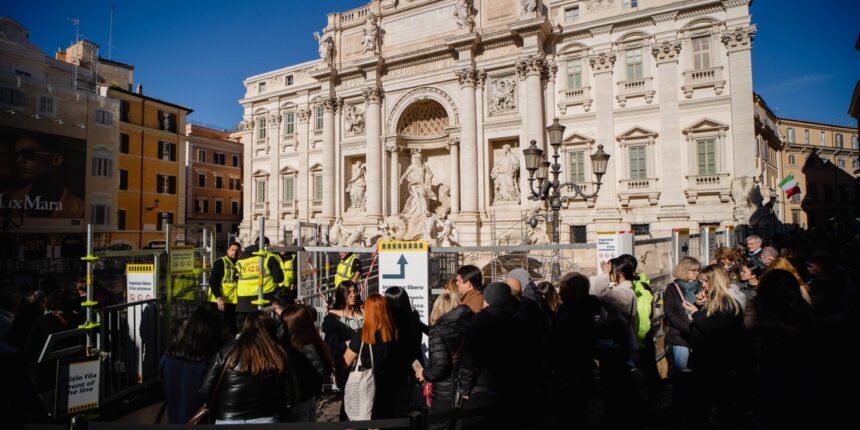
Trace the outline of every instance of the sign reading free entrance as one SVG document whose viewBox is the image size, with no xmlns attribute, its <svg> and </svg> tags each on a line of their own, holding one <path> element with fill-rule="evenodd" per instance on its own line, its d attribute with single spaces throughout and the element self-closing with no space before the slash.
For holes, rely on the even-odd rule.
<svg viewBox="0 0 860 430">
<path fill-rule="evenodd" d="M 379 277 L 380 293 L 392 287 L 399 286 L 407 292 L 413 307 L 419 314 L 421 321 L 425 324 L 429 324 L 430 305 L 429 300 L 430 296 L 428 262 L 428 243 L 421 241 L 378 241 Z M 422 351 L 427 352 L 427 337 L 423 336 Z"/>
</svg>

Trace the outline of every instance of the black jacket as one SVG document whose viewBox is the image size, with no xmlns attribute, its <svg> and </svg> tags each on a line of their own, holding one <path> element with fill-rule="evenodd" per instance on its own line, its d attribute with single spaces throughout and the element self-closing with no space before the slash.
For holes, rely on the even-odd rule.
<svg viewBox="0 0 860 430">
<path fill-rule="evenodd" d="M 691 321 L 686 311 L 683 306 L 683 301 L 678 292 L 679 287 L 683 292 L 683 287 L 679 286 L 675 287 L 676 282 L 667 285 L 663 296 L 664 304 L 664 317 L 668 326 L 668 330 L 666 336 L 666 342 L 670 345 L 689 347 L 689 334 Z"/>
<path fill-rule="evenodd" d="M 287 404 L 293 404 L 303 402 L 321 393 L 323 384 L 329 382 L 332 371 L 330 364 L 325 362 L 323 355 L 313 344 L 307 344 L 300 351 L 290 348 L 287 354 L 291 357 L 287 385 Z"/>
<path fill-rule="evenodd" d="M 590 295 L 578 302 L 564 302 L 558 308 L 556 321 L 552 328 L 550 348 L 553 373 L 558 384 L 565 386 L 572 384 L 583 377 L 589 377 L 593 371 L 595 355 L 594 351 L 596 323 L 594 318 L 600 313 L 601 305 L 595 296 Z"/>
<path fill-rule="evenodd" d="M 356 331 L 340 321 L 339 317 L 330 313 L 324 317 L 321 328 L 324 335 L 324 340 L 328 346 L 335 365 L 335 377 L 338 388 L 343 389 L 349 372 L 346 368 L 345 362 L 343 356 L 347 349 L 347 342 L 351 340 Z"/>
<path fill-rule="evenodd" d="M 287 391 L 285 384 L 285 375 L 253 375 L 239 371 L 243 368 L 243 364 L 236 355 L 231 358 L 231 362 L 238 361 L 235 366 L 226 369 L 217 392 L 212 396 L 220 374 L 227 358 L 234 349 L 235 344 L 231 344 L 222 349 L 215 357 L 212 364 L 207 372 L 200 390 L 203 400 L 210 403 L 210 409 L 214 409 L 213 417 L 222 420 L 244 420 L 275 416 L 277 412 L 285 403 L 284 395 Z"/>
<path fill-rule="evenodd" d="M 524 333 L 520 323 L 514 317 L 515 308 L 507 305 L 487 307 L 473 317 L 468 329 L 465 334 L 461 354 L 461 371 L 459 379 L 459 390 L 462 394 L 485 393 L 500 396 L 499 400 L 503 402 L 511 399 L 517 391 L 523 388 L 525 375 L 515 363 L 524 363 L 529 353 L 524 346 Z"/>
<path fill-rule="evenodd" d="M 460 362 L 460 349 L 464 335 L 474 314 L 468 306 L 460 305 L 442 316 L 430 329 L 429 344 L 429 361 L 423 371 L 424 378 L 433 383 L 433 391 L 432 398 L 434 406 L 444 404 L 448 406 L 453 406 L 454 394 L 456 387 L 456 380 L 459 374 Z"/>
</svg>

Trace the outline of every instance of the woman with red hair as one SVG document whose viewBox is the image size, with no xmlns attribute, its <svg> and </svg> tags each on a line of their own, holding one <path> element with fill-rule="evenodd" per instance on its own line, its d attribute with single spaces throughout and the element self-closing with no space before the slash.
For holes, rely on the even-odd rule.
<svg viewBox="0 0 860 430">
<path fill-rule="evenodd" d="M 409 375 L 413 372 L 407 353 L 397 341 L 398 333 L 385 298 L 379 294 L 372 294 L 367 297 L 364 304 L 364 324 L 361 331 L 355 333 L 344 356 L 345 365 L 350 369 L 361 352 L 361 363 L 364 368 L 372 367 L 375 379 L 375 394 L 372 417 L 374 419 L 406 417 L 406 411 L 400 406 L 403 402 L 396 398 L 396 393 L 403 392 L 403 386 L 410 383 Z"/>
</svg>

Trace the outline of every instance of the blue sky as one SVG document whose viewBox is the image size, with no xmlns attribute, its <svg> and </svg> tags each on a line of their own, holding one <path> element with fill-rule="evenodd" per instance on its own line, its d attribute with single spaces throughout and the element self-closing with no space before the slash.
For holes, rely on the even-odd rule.
<svg viewBox="0 0 860 430">
<path fill-rule="evenodd" d="M 191 120 L 225 128 L 231 127 L 241 119 L 242 111 L 237 101 L 245 93 L 241 82 L 249 76 L 317 58 L 317 48 L 312 33 L 325 25 L 327 12 L 344 11 L 367 4 L 367 0 L 269 0 L 246 2 L 222 0 L 135 1 L 109 0 L 77 1 L 0 0 L 0 13 L 16 19 L 30 30 L 30 39 L 50 55 L 60 46 L 66 47 L 74 40 L 75 30 L 68 18 L 80 19 L 80 35 L 101 45 L 100 56 L 108 57 L 109 12 L 114 4 L 112 59 L 135 65 L 135 80 L 142 83 L 146 94 L 194 108 Z M 860 15 L 860 0 L 829 0 L 812 3 L 795 0 L 755 0 L 752 6 L 753 21 L 759 26 L 753 52 L 754 86 L 778 116 L 854 126 L 846 112 L 853 88 L 860 75 L 860 52 L 853 50 L 860 28 L 855 19 Z"/>
</svg>

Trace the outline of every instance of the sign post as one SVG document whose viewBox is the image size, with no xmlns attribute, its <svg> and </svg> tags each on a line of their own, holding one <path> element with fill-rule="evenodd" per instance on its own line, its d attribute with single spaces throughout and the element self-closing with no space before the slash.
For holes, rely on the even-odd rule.
<svg viewBox="0 0 860 430">
<path fill-rule="evenodd" d="M 716 227 L 712 225 L 702 226 L 700 230 L 700 259 L 703 265 L 708 265 L 713 261 L 716 248 L 717 248 Z"/>
<path fill-rule="evenodd" d="M 429 256 L 427 243 L 423 241 L 378 241 L 379 277 L 380 292 L 385 292 L 388 288 L 399 286 L 407 292 L 413 307 L 418 313 L 423 323 L 429 324 L 430 305 L 429 301 L 430 291 L 428 266 Z M 426 335 L 423 340 L 424 347 L 422 349 L 426 352 L 427 340 Z"/>
<path fill-rule="evenodd" d="M 681 228 L 672 230 L 672 251 L 671 255 L 672 261 L 672 269 L 677 266 L 681 258 L 689 255 L 690 245 L 689 247 L 690 239 L 689 228 Z"/>
<path fill-rule="evenodd" d="M 737 244 L 735 233 L 735 227 L 732 225 L 727 225 L 725 228 L 725 234 L 724 245 L 727 247 L 734 248 Z"/>
<path fill-rule="evenodd" d="M 597 263 L 598 272 L 601 264 L 606 262 L 623 254 L 628 254 L 633 255 L 633 245 L 634 231 L 603 231 L 597 233 Z"/>
</svg>

